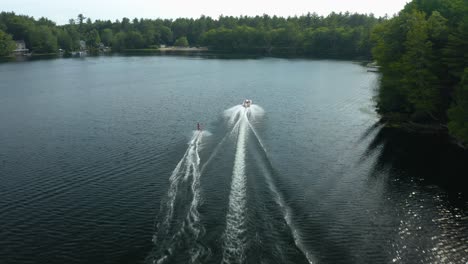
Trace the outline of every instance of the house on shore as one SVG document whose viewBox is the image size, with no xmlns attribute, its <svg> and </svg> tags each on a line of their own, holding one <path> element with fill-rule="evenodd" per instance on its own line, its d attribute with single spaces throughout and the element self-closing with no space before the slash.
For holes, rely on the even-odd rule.
<svg viewBox="0 0 468 264">
<path fill-rule="evenodd" d="M 103 43 L 99 43 L 98 46 L 98 51 L 101 53 L 107 53 L 111 51 L 111 48 L 107 46 L 106 47 Z"/>
<path fill-rule="evenodd" d="M 72 51 L 71 54 L 72 56 L 76 56 L 80 57 L 82 56 L 86 56 L 87 54 L 86 42 L 83 40 L 79 40 L 78 45 L 79 43 L 79 50 L 77 51 Z"/>
<path fill-rule="evenodd" d="M 79 42 L 80 50 L 82 51 L 86 51 L 86 42 L 84 40 L 80 40 Z"/>
<path fill-rule="evenodd" d="M 28 55 L 29 49 L 26 48 L 26 44 L 25 44 L 24 40 L 15 41 L 16 46 L 14 51 L 13 49 L 14 56 L 15 55 L 19 56 Z"/>
</svg>

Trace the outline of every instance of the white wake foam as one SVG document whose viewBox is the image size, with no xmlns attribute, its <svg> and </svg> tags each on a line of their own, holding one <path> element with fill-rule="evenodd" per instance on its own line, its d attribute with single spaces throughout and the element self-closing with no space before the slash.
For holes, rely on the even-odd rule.
<svg viewBox="0 0 468 264">
<path fill-rule="evenodd" d="M 236 106 L 230 108 L 224 111 L 224 114 L 227 119 L 228 117 L 228 122 L 229 126 L 231 126 L 237 121 L 235 120 L 240 120 L 240 115 L 245 112 L 245 108 L 244 107 L 240 105 L 236 105 Z"/>
<path fill-rule="evenodd" d="M 195 131 L 189 143 L 189 146 L 169 178 L 170 184 L 168 192 L 168 198 L 166 204 L 166 213 L 162 222 L 163 223 L 158 224 L 158 231 L 162 228 L 168 230 L 171 224 L 174 213 L 174 208 L 177 197 L 179 186 L 182 181 L 192 180 L 191 184 L 192 200 L 185 220 L 187 224 L 184 221 L 178 231 L 170 238 L 169 247 L 165 250 L 171 255 L 174 250 L 173 248 L 177 239 L 181 237 L 187 227 L 190 232 L 191 237 L 194 241 L 194 248 L 191 249 L 192 262 L 197 262 L 197 258 L 202 254 L 204 249 L 196 243 L 197 240 L 201 232 L 203 232 L 203 227 L 200 223 L 200 217 L 198 209 L 201 200 L 200 179 L 201 175 L 199 166 L 200 164 L 199 150 L 201 141 L 206 131 Z M 163 263 L 168 260 L 168 255 L 166 253 L 158 259 L 153 261 L 155 263 Z M 155 236 L 154 240 L 156 244 L 157 239 Z"/>
<path fill-rule="evenodd" d="M 258 118 L 262 117 L 265 113 L 264 109 L 258 105 L 254 104 L 253 103 L 250 107 L 251 111 L 250 112 L 251 118 L 255 119 Z"/>
<path fill-rule="evenodd" d="M 243 234 L 245 231 L 245 218 L 246 196 L 245 154 L 248 131 L 247 109 L 244 109 L 240 116 L 239 125 L 239 129 L 233 172 L 233 176 L 231 184 L 231 188 L 229 198 L 229 207 L 226 219 L 226 228 L 224 236 L 223 263 L 242 263 L 244 259 L 244 243 Z"/>
</svg>

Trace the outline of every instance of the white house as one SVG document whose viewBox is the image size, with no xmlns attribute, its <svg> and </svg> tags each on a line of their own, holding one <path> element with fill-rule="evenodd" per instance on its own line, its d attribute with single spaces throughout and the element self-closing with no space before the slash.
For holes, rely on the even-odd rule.
<svg viewBox="0 0 468 264">
<path fill-rule="evenodd" d="M 14 51 L 13 52 L 17 55 L 22 55 L 28 52 L 30 50 L 26 48 L 26 44 L 25 44 L 24 40 L 18 40 L 20 41 L 15 41 L 16 47 Z"/>
</svg>

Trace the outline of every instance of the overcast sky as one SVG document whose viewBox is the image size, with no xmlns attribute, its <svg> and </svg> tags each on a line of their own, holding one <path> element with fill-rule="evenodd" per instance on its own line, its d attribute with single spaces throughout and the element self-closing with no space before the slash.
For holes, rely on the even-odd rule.
<svg viewBox="0 0 468 264">
<path fill-rule="evenodd" d="M 77 1 L 55 0 L 0 0 L 0 11 L 13 11 L 18 14 L 24 14 L 38 18 L 44 16 L 60 24 L 67 23 L 70 18 L 76 18 L 77 14 L 81 13 L 92 19 L 113 20 L 125 17 L 132 18 L 161 18 L 198 17 L 202 14 L 216 18 L 221 14 L 234 16 L 245 15 L 253 16 L 265 14 L 283 16 L 292 16 L 315 12 L 321 15 L 326 15 L 333 11 L 338 12 L 345 12 L 372 13 L 377 16 L 392 15 L 400 11 L 409 0 L 229 0 L 151 0 L 81 0 Z"/>
</svg>

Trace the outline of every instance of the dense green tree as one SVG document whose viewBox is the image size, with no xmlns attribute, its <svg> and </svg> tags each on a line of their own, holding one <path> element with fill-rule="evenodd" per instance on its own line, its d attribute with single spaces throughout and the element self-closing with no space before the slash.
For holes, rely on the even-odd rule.
<svg viewBox="0 0 468 264">
<path fill-rule="evenodd" d="M 189 43 L 186 37 L 184 36 L 179 37 L 176 41 L 175 40 L 174 46 L 181 47 L 188 47 L 189 45 Z"/>
<path fill-rule="evenodd" d="M 65 26 L 64 28 L 67 32 L 70 37 L 71 37 L 72 41 L 71 47 L 72 46 L 71 50 L 75 50 L 79 49 L 79 42 L 81 39 L 81 35 L 78 31 L 78 28 L 75 26 Z"/>
<path fill-rule="evenodd" d="M 371 39 L 375 45 L 372 51 L 374 57 L 380 66 L 381 76 L 377 105 L 379 113 L 389 120 L 410 121 L 434 125 L 447 124 L 452 135 L 466 142 L 466 132 L 468 113 L 466 86 L 466 71 L 468 60 L 468 38 L 468 5 L 463 4 L 463 0 L 413 0 L 398 15 L 375 26 Z"/>
<path fill-rule="evenodd" d="M 320 17 L 316 14 L 309 14 L 305 16 L 284 18 L 273 16 L 240 17 L 238 18 L 221 16 L 212 28 L 207 25 L 207 30 L 202 36 L 200 43 L 213 49 L 234 52 L 249 52 L 283 54 L 290 54 L 307 55 L 319 57 L 333 58 L 370 58 L 370 35 L 371 29 L 379 20 L 364 15 L 348 14 L 334 14 L 327 17 Z"/>
<path fill-rule="evenodd" d="M 231 29 L 221 28 L 217 29 L 212 29 L 208 31 L 203 35 L 202 39 L 202 44 L 214 49 L 228 51 L 232 51 L 233 47 L 232 44 L 232 38 L 233 38 Z"/>
<path fill-rule="evenodd" d="M 158 28 L 158 32 L 160 36 L 160 40 L 162 44 L 168 44 L 172 43 L 173 39 L 173 36 L 172 32 L 170 28 L 166 26 L 161 26 Z"/>
<path fill-rule="evenodd" d="M 126 33 L 122 32 L 118 32 L 120 33 L 115 34 L 112 40 L 112 48 L 116 51 L 123 51 L 126 47 L 126 42 L 125 44 L 126 37 Z"/>
<path fill-rule="evenodd" d="M 11 53 L 15 48 L 15 43 L 12 39 L 11 35 L 7 34 L 1 30 L 0 31 L 0 57 L 7 56 L 11 54 Z"/>
<path fill-rule="evenodd" d="M 6 28 L 6 32 L 11 35 L 14 40 L 24 40 L 29 48 L 30 47 L 29 34 L 35 26 L 34 21 L 32 18 L 25 16 L 18 16 L 13 13 L 9 13 L 3 12 L 0 15 L 0 21 L 4 24 Z"/>
<path fill-rule="evenodd" d="M 427 114 L 431 115 L 436 109 L 438 97 L 437 76 L 432 73 L 431 65 L 433 58 L 432 42 L 429 39 L 429 29 L 428 24 L 425 18 L 425 13 L 418 11 L 414 11 L 406 22 L 409 29 L 406 36 L 405 47 L 405 53 L 402 57 L 401 63 L 402 73 L 401 80 L 402 88 L 413 108 L 412 110 L 416 115 Z"/>
<path fill-rule="evenodd" d="M 282 53 L 289 53 L 294 54 L 296 53 L 300 43 L 302 43 L 302 39 L 303 37 L 296 24 L 290 23 L 286 27 L 275 29 L 270 32 L 271 36 L 271 43 L 277 50 L 281 50 Z"/>
<path fill-rule="evenodd" d="M 54 53 L 58 51 L 57 37 L 53 34 L 51 29 L 46 26 L 38 26 L 33 29 L 30 33 L 29 39 L 30 39 L 31 46 L 32 50 L 38 53 Z"/>
<path fill-rule="evenodd" d="M 122 20 L 122 22 L 120 24 L 120 30 L 127 32 L 131 30 L 132 28 L 132 26 L 130 22 L 130 19 L 126 18 L 125 16 Z"/>
<path fill-rule="evenodd" d="M 157 30 L 157 26 L 149 20 L 145 20 L 141 19 L 138 23 L 138 31 L 142 33 L 144 40 L 144 46 L 149 47 L 155 45 L 160 44 L 161 40 L 161 38 L 160 34 Z"/>
<path fill-rule="evenodd" d="M 101 42 L 100 36 L 97 30 L 96 29 L 92 29 L 91 31 L 86 34 L 86 38 L 85 40 L 88 46 L 94 48 L 96 48 Z"/>
<path fill-rule="evenodd" d="M 448 124 L 449 129 L 450 133 L 464 142 L 468 144 L 468 68 L 465 68 L 463 76 L 461 81 L 456 90 L 455 98 L 453 104 L 449 110 L 448 113 L 450 120 Z"/>
<path fill-rule="evenodd" d="M 378 93 L 377 108 L 378 112 L 382 114 L 395 112 L 400 113 L 404 113 L 409 112 L 409 104 L 403 92 L 399 83 L 402 72 L 400 65 L 400 61 L 404 50 L 404 43 L 407 30 L 405 25 L 403 17 L 395 17 L 376 26 L 371 37 L 374 43 L 375 43 L 372 51 L 374 58 L 378 61 L 382 75 Z"/>
<path fill-rule="evenodd" d="M 192 22 L 188 19 L 182 18 L 180 18 L 173 21 L 171 29 L 172 30 L 174 39 L 176 39 L 176 40 L 181 37 L 186 37 L 189 32 L 190 22 Z"/>
<path fill-rule="evenodd" d="M 101 34 L 100 33 L 102 43 L 104 43 L 104 45 L 109 46 L 111 45 L 113 37 L 113 33 L 111 29 L 107 28 L 103 30 Z"/>
<path fill-rule="evenodd" d="M 126 47 L 130 49 L 134 49 L 143 48 L 145 43 L 142 34 L 136 31 L 131 31 L 127 33 L 126 40 Z"/>
<path fill-rule="evenodd" d="M 244 16 L 237 17 L 229 16 L 221 16 L 217 19 L 205 16 L 195 19 L 181 18 L 173 20 L 169 19 L 133 19 L 125 18 L 113 22 L 99 20 L 93 21 L 82 14 L 78 15 L 76 20 L 72 19 L 67 25 L 58 26 L 51 21 L 44 18 L 37 20 L 33 18 L 2 12 L 0 16 L 0 26 L 15 39 L 19 40 L 24 39 L 28 47 L 34 51 L 30 39 L 39 26 L 47 26 L 58 40 L 57 46 L 76 49 L 80 40 L 86 40 L 89 47 L 94 47 L 100 41 L 118 51 L 128 49 L 153 47 L 162 44 L 173 45 L 178 38 L 185 37 L 191 46 L 206 45 L 216 50 L 235 52 L 291 54 L 327 57 L 370 57 L 370 47 L 368 43 L 370 28 L 376 24 L 379 20 L 366 15 L 334 13 L 326 17 L 319 16 L 314 13 L 305 16 L 285 18 L 265 15 L 252 17 Z M 35 47 L 41 47 L 35 39 Z"/>
<path fill-rule="evenodd" d="M 199 19 L 193 20 L 191 21 L 190 28 L 189 32 L 187 34 L 187 38 L 189 42 L 189 43 L 199 45 L 201 36 L 210 28 L 213 26 L 213 20 L 209 17 L 204 16 L 202 15 Z"/>
<path fill-rule="evenodd" d="M 59 29 L 57 35 L 57 39 L 59 47 L 67 51 L 72 51 L 74 47 L 73 44 L 73 40 L 67 30 L 63 29 Z"/>
<path fill-rule="evenodd" d="M 55 22 L 52 21 L 44 17 L 41 17 L 35 24 L 35 25 L 40 26 L 46 26 L 50 28 L 52 28 L 56 26 Z"/>
<path fill-rule="evenodd" d="M 78 29 L 81 33 L 82 32 L 84 31 L 83 26 L 84 28 L 83 24 L 84 26 L 84 21 L 86 18 L 83 14 L 79 14 L 77 17 L 78 23 Z"/>
<path fill-rule="evenodd" d="M 446 45 L 443 49 L 443 59 L 446 64 L 448 68 L 449 74 L 453 77 L 455 82 L 460 79 L 463 74 L 464 69 L 468 62 L 468 54 L 467 50 L 468 44 L 468 13 L 459 23 L 456 28 L 449 33 L 448 40 Z"/>
<path fill-rule="evenodd" d="M 123 51 L 126 49 L 136 49 L 143 48 L 145 43 L 144 44 L 144 39 L 141 33 L 135 31 L 132 31 L 128 32 L 120 32 L 114 36 L 114 38 L 112 42 L 112 47 L 117 51 Z"/>
</svg>

